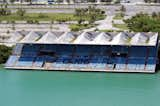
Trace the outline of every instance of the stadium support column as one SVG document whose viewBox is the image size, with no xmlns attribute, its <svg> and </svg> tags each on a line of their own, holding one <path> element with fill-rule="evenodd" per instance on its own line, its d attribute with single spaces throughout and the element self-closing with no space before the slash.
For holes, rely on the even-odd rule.
<svg viewBox="0 0 160 106">
<path fill-rule="evenodd" d="M 63 4 L 68 4 L 67 0 L 63 0 Z"/>
<path fill-rule="evenodd" d="M 101 0 L 96 0 L 96 3 L 99 4 L 101 3 Z"/>
</svg>

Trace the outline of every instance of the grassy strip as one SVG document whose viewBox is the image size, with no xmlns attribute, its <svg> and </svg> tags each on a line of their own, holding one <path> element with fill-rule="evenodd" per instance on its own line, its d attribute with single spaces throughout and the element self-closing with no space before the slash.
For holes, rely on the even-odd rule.
<svg viewBox="0 0 160 106">
<path fill-rule="evenodd" d="M 59 22 L 68 21 L 76 21 L 80 18 L 78 17 L 73 14 L 57 13 L 28 13 L 26 14 L 22 17 L 17 15 L 18 14 L 13 14 L 5 16 L 0 16 L 0 21 L 26 21 L 30 20 L 45 21 L 61 21 Z M 97 20 L 103 19 L 106 17 L 103 15 L 99 15 L 98 17 L 97 15 Z M 89 16 L 83 16 L 84 20 L 88 21 L 89 20 Z"/>
<path fill-rule="evenodd" d="M 126 24 L 113 24 L 113 26 L 122 30 L 128 30 L 128 28 Z"/>
<path fill-rule="evenodd" d="M 98 30 L 101 32 L 123 32 L 123 30 Z"/>
<path fill-rule="evenodd" d="M 75 16 L 72 14 L 58 14 L 44 13 L 46 14 L 38 13 L 29 13 L 25 14 L 23 17 L 16 15 L 18 14 L 13 14 L 5 16 L 1 16 L 0 19 L 2 21 L 23 21 L 32 20 L 45 21 L 49 21 L 54 20 L 55 21 L 64 20 L 68 21 L 66 20 L 70 21 L 68 20 L 77 20 Z"/>
<path fill-rule="evenodd" d="M 123 15 L 122 13 L 117 13 L 113 19 L 118 20 L 122 20 L 124 16 Z"/>
</svg>

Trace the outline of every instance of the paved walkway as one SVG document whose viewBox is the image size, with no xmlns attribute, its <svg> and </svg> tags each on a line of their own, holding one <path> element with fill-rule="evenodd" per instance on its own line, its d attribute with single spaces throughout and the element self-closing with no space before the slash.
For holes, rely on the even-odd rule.
<svg viewBox="0 0 160 106">
<path fill-rule="evenodd" d="M 97 29 L 102 30 L 117 30 L 119 29 L 112 26 L 113 17 L 115 16 L 108 16 L 103 20 L 98 21 L 95 23 L 99 24 L 97 27 Z"/>
<path fill-rule="evenodd" d="M 99 25 L 98 26 L 91 28 L 83 30 L 84 31 L 94 31 L 95 29 L 102 30 L 119 30 L 119 29 L 112 26 L 112 21 L 114 16 L 108 16 L 103 20 L 97 21 L 94 23 Z"/>
</svg>

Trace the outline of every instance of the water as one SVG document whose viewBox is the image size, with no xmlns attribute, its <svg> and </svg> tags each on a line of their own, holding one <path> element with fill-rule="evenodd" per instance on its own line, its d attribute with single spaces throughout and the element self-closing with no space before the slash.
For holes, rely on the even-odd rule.
<svg viewBox="0 0 160 106">
<path fill-rule="evenodd" d="M 26 71 L 6 70 L 1 67 L 0 76 L 0 106 L 159 106 L 160 102 L 159 95 L 160 97 L 160 72 L 155 74 L 128 74 L 122 73 L 124 74 L 118 73 L 95 73 L 73 72 L 58 72 Z"/>
</svg>

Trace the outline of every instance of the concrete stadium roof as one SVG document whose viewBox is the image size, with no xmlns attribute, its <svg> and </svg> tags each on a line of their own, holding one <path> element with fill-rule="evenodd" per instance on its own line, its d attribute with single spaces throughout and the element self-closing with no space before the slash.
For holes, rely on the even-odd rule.
<svg viewBox="0 0 160 106">
<path fill-rule="evenodd" d="M 38 38 L 39 40 L 41 36 L 39 36 L 41 35 L 33 31 L 32 31 L 24 37 L 20 42 L 23 43 L 36 43 L 34 42 L 38 41 Z"/>
<path fill-rule="evenodd" d="M 135 34 L 132 38 L 130 43 L 134 45 L 134 44 L 141 45 L 145 45 L 149 39 L 144 33 L 139 33 Z"/>
<path fill-rule="evenodd" d="M 47 44 L 69 44 L 90 45 L 126 45 L 131 46 L 129 45 L 140 46 L 155 46 L 157 43 L 158 37 L 158 33 L 141 33 L 143 32 L 135 33 L 127 33 L 123 32 L 117 33 L 109 32 L 111 33 L 99 32 L 50 32 L 52 31 L 44 32 L 36 32 L 32 31 L 30 32 L 24 36 L 23 34 L 22 37 L 20 32 L 13 33 L 16 34 L 12 36 L 8 41 L 8 43 L 14 41 L 15 41 L 18 43 L 22 43 Z M 15 36 L 17 37 L 14 37 Z"/>
<path fill-rule="evenodd" d="M 50 32 L 47 32 L 44 36 L 43 35 L 41 39 L 36 42 L 38 43 L 50 43 L 48 44 L 56 42 L 58 40 L 58 36 L 54 33 L 49 31 Z"/>
<path fill-rule="evenodd" d="M 112 39 L 111 44 L 116 45 L 128 45 L 129 43 L 129 37 L 126 33 L 122 32 L 119 33 L 113 37 L 113 41 Z"/>
<path fill-rule="evenodd" d="M 75 38 L 76 40 L 76 35 L 71 32 L 65 32 L 65 33 L 61 35 L 57 41 L 57 43 L 70 43 L 74 42 Z"/>
<path fill-rule="evenodd" d="M 104 44 L 110 44 L 110 42 L 112 39 L 111 35 L 107 33 L 101 32 L 103 33 L 101 33 L 94 39 L 94 43 L 99 44 L 97 43 Z"/>
<path fill-rule="evenodd" d="M 12 36 L 8 39 L 8 43 L 9 42 L 15 43 L 23 39 L 25 35 L 21 34 L 23 33 L 16 32 L 15 33 L 11 33 L 11 35 L 9 36 Z"/>
</svg>

